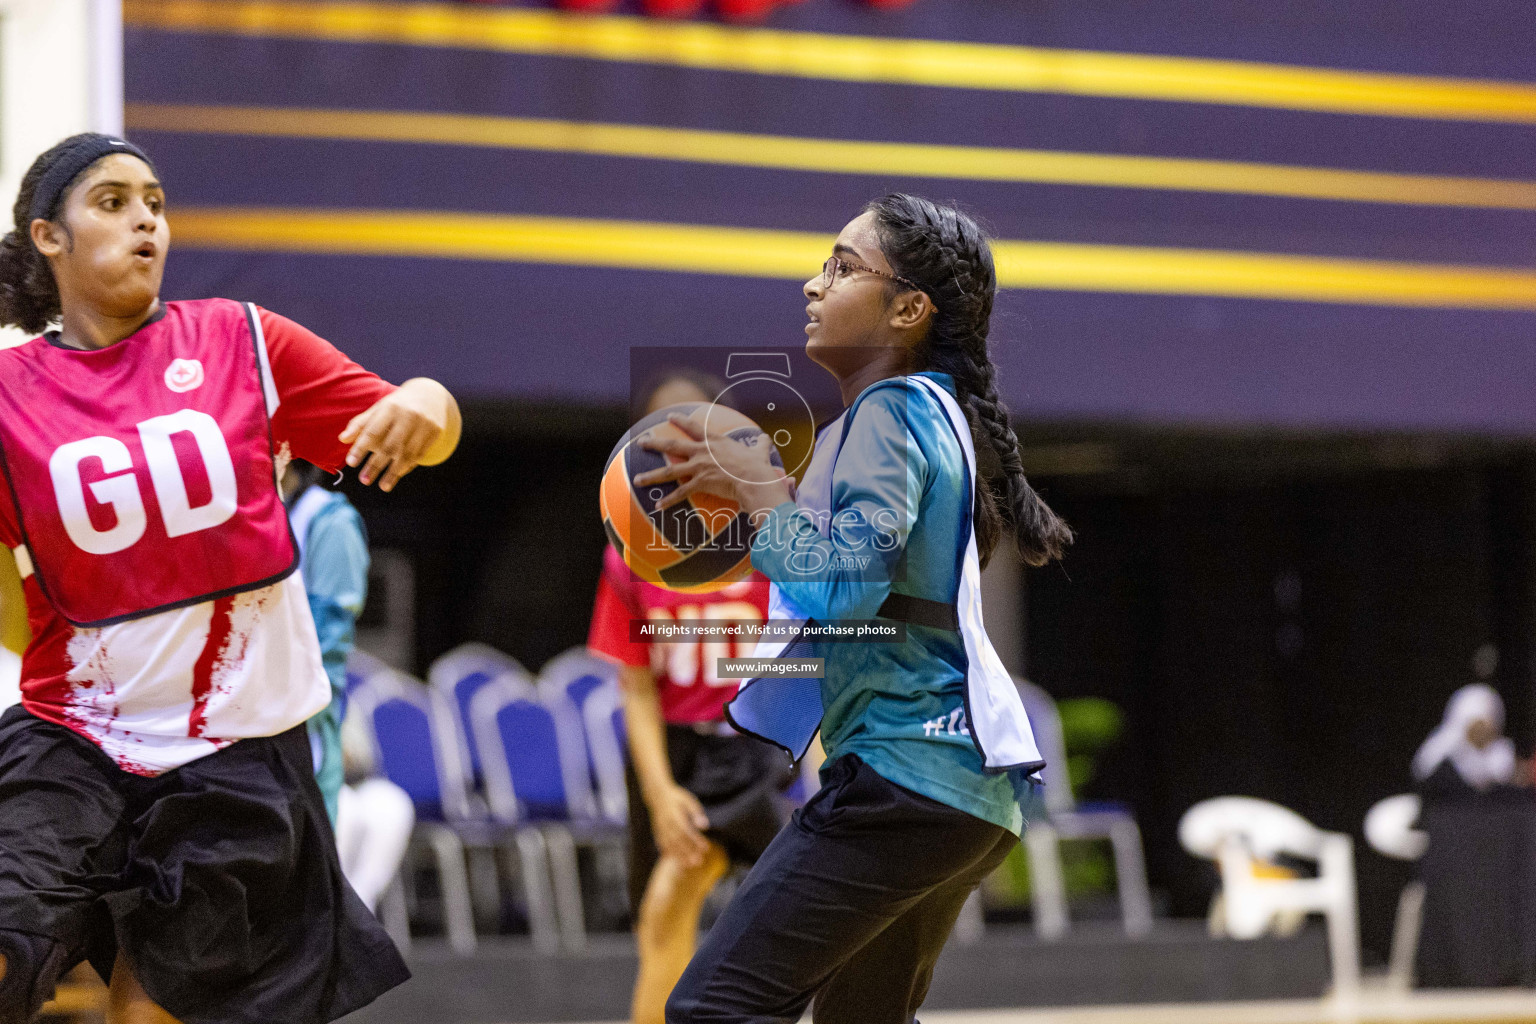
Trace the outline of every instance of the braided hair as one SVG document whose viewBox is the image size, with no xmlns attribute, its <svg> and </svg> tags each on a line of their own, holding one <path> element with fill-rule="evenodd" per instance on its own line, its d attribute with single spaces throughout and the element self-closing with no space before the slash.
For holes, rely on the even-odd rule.
<svg viewBox="0 0 1536 1024">
<path fill-rule="evenodd" d="M 1038 567 L 1062 556 L 1074 533 L 1045 503 L 1026 480 L 1015 434 L 997 390 L 996 368 L 990 358 L 987 341 L 996 286 L 995 268 L 988 243 L 976 221 L 955 208 L 897 192 L 870 202 L 865 209 L 874 214 L 883 253 L 895 272 L 920 286 L 936 307 L 929 329 L 914 353 L 916 367 L 950 374 L 972 432 L 980 466 L 994 470 L 983 475 L 976 489 L 974 518 L 981 563 L 985 565 L 1006 527 L 1013 529 L 1023 561 Z"/>
<path fill-rule="evenodd" d="M 18 327 L 32 334 L 39 334 L 61 316 L 61 303 L 57 285 L 48 261 L 32 242 L 30 231 L 32 205 L 38 186 L 50 168 L 75 145 L 75 137 L 60 142 L 36 158 L 24 175 L 13 210 L 14 227 L 0 239 L 0 325 Z"/>
</svg>

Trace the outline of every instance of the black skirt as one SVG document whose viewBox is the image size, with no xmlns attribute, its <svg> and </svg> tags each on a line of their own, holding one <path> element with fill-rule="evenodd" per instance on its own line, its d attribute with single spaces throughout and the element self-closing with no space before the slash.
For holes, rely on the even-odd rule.
<svg viewBox="0 0 1536 1024">
<path fill-rule="evenodd" d="M 794 780 L 794 770 L 781 750 L 743 735 L 702 734 L 689 725 L 668 724 L 665 730 L 669 763 L 676 782 L 699 799 L 710 822 L 704 835 L 721 845 L 733 863 L 749 866 L 755 863 L 788 818 L 788 804 L 781 794 Z M 628 872 L 631 911 L 636 917 L 648 880 L 659 858 L 652 825 L 632 763 L 627 763 L 629 815 Z"/>
<path fill-rule="evenodd" d="M 275 737 L 243 740 L 173 771 L 150 779 L 121 771 L 99 748 L 72 732 L 12 707 L 0 720 L 0 951 L 11 961 L 6 982 L 29 984 L 36 1000 L 47 997 L 59 975 L 87 958 L 106 980 L 121 948 L 148 996 L 185 1024 L 323 1024 L 345 1015 L 406 980 L 410 974 L 383 929 L 346 882 L 337 859 L 334 837 L 313 775 L 309 743 L 303 725 Z"/>
</svg>

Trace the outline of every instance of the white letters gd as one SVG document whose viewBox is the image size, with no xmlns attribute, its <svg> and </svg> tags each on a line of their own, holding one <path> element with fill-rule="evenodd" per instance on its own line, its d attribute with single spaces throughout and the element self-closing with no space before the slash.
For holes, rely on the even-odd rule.
<svg viewBox="0 0 1536 1024">
<path fill-rule="evenodd" d="M 215 420 L 205 413 L 185 408 L 177 413 L 154 417 L 136 425 L 168 538 L 214 528 L 231 518 L 239 505 L 236 480 L 230 452 Z M 87 553 L 104 555 L 122 551 L 137 542 L 147 530 L 147 516 L 133 468 L 132 456 L 126 445 L 113 437 L 97 436 L 59 446 L 48 462 L 62 521 L 72 542 Z M 191 434 L 206 470 L 211 490 L 211 500 L 194 508 L 190 503 L 185 481 L 170 438 L 182 432 Z M 88 485 L 96 501 L 111 506 L 118 522 L 109 530 L 97 530 L 89 518 L 80 471 L 81 462 L 92 457 L 100 459 L 103 471 L 112 475 Z"/>
</svg>

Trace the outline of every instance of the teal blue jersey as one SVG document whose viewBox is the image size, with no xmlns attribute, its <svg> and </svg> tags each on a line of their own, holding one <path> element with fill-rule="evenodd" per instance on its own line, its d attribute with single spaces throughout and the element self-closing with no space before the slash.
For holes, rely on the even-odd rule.
<svg viewBox="0 0 1536 1024">
<path fill-rule="evenodd" d="M 806 615 L 819 622 L 872 619 L 891 592 L 944 603 L 954 602 L 959 585 L 957 558 L 970 528 L 970 485 L 966 457 L 936 396 L 920 386 L 883 383 L 857 400 L 832 472 L 830 510 L 836 527 L 826 537 L 789 502 L 773 509 L 754 541 L 752 561 Z M 908 623 L 905 642 L 819 642 L 814 655 L 824 658 L 822 742 L 829 761 L 853 752 L 889 781 L 1019 834 L 1025 821 L 1021 805 L 1033 792 L 1023 770 L 987 774 L 966 720 L 967 650 L 959 632 Z M 953 381 L 947 374 L 925 374 L 954 395 Z M 807 564 L 826 567 L 811 574 L 804 571 Z"/>
<path fill-rule="evenodd" d="M 356 620 L 366 601 L 369 556 L 365 531 L 360 515 L 343 494 L 314 486 L 304 495 L 319 506 L 304 517 L 301 572 L 320 643 L 322 662 L 331 685 L 332 697 L 330 704 L 307 723 L 316 752 L 316 776 L 334 825 L 343 772 L 340 732 L 345 708 L 345 676 L 347 659 L 354 646 Z"/>
</svg>

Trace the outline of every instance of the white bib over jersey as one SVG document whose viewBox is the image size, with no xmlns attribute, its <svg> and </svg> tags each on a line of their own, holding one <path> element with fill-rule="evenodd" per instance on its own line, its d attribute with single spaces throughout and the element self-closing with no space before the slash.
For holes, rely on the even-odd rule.
<svg viewBox="0 0 1536 1024">
<path fill-rule="evenodd" d="M 986 633 L 983 623 L 980 584 L 981 573 L 973 523 L 967 514 L 967 538 L 959 566 L 956 609 L 967 658 L 966 704 L 972 737 L 988 771 L 1001 772 L 1013 768 L 1037 769 L 1043 764 L 1021 698 Z M 731 721 L 740 729 L 780 745 L 798 759 L 808 748 L 821 722 L 822 710 L 819 679 L 762 677 L 746 681 L 728 708 Z M 799 490 L 798 505 L 812 514 L 822 536 L 831 536 L 833 471 L 848 425 L 858 407 L 858 400 L 823 433 Z M 956 399 L 936 382 L 919 374 L 901 378 L 910 386 L 924 388 L 937 399 L 963 451 L 969 475 L 968 504 L 976 486 L 976 458 L 969 425 Z M 753 656 L 763 658 L 815 656 L 813 641 L 797 640 L 760 642 Z M 771 586 L 769 619 L 805 623 L 809 617 L 775 584 Z"/>
</svg>

